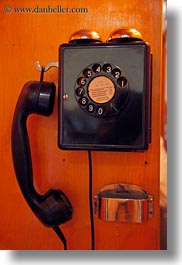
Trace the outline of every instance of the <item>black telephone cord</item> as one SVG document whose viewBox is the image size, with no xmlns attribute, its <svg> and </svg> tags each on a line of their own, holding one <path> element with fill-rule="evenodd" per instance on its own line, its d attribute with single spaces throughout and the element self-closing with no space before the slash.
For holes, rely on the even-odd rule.
<svg viewBox="0 0 182 265">
<path fill-rule="evenodd" d="M 95 249 L 95 245 L 94 228 L 94 220 L 93 203 L 93 199 L 92 182 L 92 156 L 91 151 L 88 151 L 88 156 L 89 172 L 89 200 L 90 216 L 91 232 L 91 249 L 93 250 Z"/>
<path fill-rule="evenodd" d="M 91 233 L 91 249 L 94 250 L 95 248 L 94 228 L 94 219 L 93 204 L 92 197 L 93 199 L 92 182 L 92 156 L 91 151 L 88 151 L 88 156 L 89 174 L 89 203 L 90 215 Z M 59 227 L 60 226 L 54 226 L 53 229 L 59 238 L 62 242 L 64 246 L 64 250 L 67 250 L 67 242 L 65 237 L 63 233 Z"/>
<path fill-rule="evenodd" d="M 53 229 L 56 233 L 59 238 L 62 242 L 64 246 L 64 250 L 67 250 L 67 242 L 65 237 L 63 233 L 59 227 L 60 226 L 55 226 L 57 227 L 53 227 Z"/>
</svg>

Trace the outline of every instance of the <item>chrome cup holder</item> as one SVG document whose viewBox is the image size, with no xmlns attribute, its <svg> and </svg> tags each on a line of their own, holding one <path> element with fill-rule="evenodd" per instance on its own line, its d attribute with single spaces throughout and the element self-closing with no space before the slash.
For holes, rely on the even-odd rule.
<svg viewBox="0 0 182 265">
<path fill-rule="evenodd" d="M 145 190 L 138 186 L 120 183 L 118 184 L 113 184 L 104 186 L 99 192 L 95 194 L 94 201 L 94 207 L 95 213 L 99 219 L 107 221 L 119 222 L 138 223 L 142 223 L 148 221 L 153 215 L 153 196 L 148 194 Z"/>
</svg>

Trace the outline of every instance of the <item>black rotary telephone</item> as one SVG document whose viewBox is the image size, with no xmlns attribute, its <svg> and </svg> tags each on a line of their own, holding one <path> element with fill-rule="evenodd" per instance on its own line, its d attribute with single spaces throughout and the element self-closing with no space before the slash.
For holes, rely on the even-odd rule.
<svg viewBox="0 0 182 265">
<path fill-rule="evenodd" d="M 58 145 L 61 149 L 84 150 L 97 150 L 120 151 L 147 151 L 151 136 L 151 106 L 150 102 L 151 74 L 151 57 L 150 48 L 148 44 L 142 40 L 142 36 L 138 31 L 131 29 L 120 29 L 111 33 L 108 42 L 102 42 L 99 35 L 94 31 L 82 30 L 72 34 L 68 44 L 61 44 L 59 51 L 59 68 L 58 119 L 59 123 L 58 128 Z M 42 76 L 40 81 L 33 81 L 25 84 L 19 97 L 14 114 L 12 128 L 12 153 L 15 171 L 18 182 L 25 199 L 34 213 L 44 225 L 53 228 L 64 244 L 64 249 L 67 249 L 66 240 L 59 226 L 67 221 L 71 220 L 73 211 L 72 206 L 65 194 L 60 190 L 50 190 L 41 196 L 35 189 L 33 183 L 33 175 L 31 155 L 26 124 L 27 119 L 29 115 L 34 114 L 49 116 L 53 112 L 55 93 L 55 87 L 54 83 L 43 81 L 43 77 L 44 67 L 42 67 Z"/>
</svg>

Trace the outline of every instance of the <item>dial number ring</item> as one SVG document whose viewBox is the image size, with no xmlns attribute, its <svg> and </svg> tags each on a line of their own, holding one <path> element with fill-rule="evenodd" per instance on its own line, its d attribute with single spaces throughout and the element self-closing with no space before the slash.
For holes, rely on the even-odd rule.
<svg viewBox="0 0 182 265">
<path fill-rule="evenodd" d="M 81 109 L 86 112 L 90 115 L 97 117 L 108 117 L 117 115 L 123 109 L 127 102 L 129 97 L 129 83 L 126 75 L 123 70 L 119 67 L 110 63 L 106 62 L 99 62 L 86 66 L 78 76 L 75 85 L 75 97 Z"/>
</svg>

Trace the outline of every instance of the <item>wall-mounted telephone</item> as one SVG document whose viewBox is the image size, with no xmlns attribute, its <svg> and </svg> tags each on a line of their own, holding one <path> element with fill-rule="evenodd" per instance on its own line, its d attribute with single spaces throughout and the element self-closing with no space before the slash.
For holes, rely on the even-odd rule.
<svg viewBox="0 0 182 265">
<path fill-rule="evenodd" d="M 102 42 L 100 38 L 94 33 L 84 38 L 87 32 L 77 32 L 71 36 L 69 44 L 61 44 L 59 51 L 59 122 L 59 133 L 58 144 L 60 148 L 67 149 L 106 150 L 123 150 L 127 151 L 140 150 L 147 150 L 150 139 L 151 130 L 150 121 L 150 85 L 151 59 L 150 48 L 148 44 L 142 40 L 141 34 L 134 30 L 122 30 L 112 32 L 107 42 Z"/>
<path fill-rule="evenodd" d="M 61 44 L 59 51 L 59 93 L 58 97 L 59 102 L 58 107 L 59 124 L 58 147 L 65 149 L 96 150 L 118 150 L 130 151 L 147 150 L 150 139 L 150 84 L 151 62 L 150 48 L 148 44 L 142 40 L 142 35 L 135 30 L 117 30 L 110 35 L 108 42 L 103 43 L 97 33 L 83 30 L 75 33 L 71 36 L 69 44 Z M 17 179 L 24 197 L 32 210 L 42 223 L 47 226 L 53 228 L 63 242 L 66 250 L 66 240 L 59 226 L 72 218 L 73 209 L 69 200 L 63 192 L 59 190 L 51 190 L 43 195 L 38 194 L 35 189 L 33 183 L 33 174 L 29 141 L 26 124 L 28 116 L 33 113 L 48 116 L 52 113 L 55 95 L 55 87 L 54 83 L 44 82 L 43 77 L 44 67 L 43 67 L 40 81 L 29 82 L 25 84 L 19 97 L 15 110 L 12 127 L 12 152 L 15 171 Z"/>
</svg>

